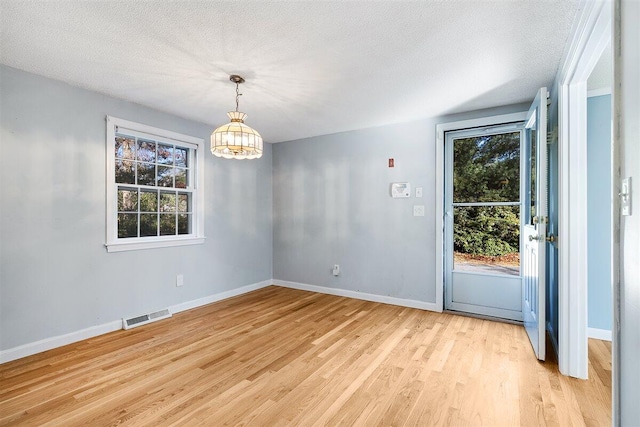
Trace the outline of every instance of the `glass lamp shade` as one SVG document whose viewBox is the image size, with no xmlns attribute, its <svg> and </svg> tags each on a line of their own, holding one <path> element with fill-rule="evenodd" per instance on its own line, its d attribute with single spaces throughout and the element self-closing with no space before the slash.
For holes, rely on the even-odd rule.
<svg viewBox="0 0 640 427">
<path fill-rule="evenodd" d="M 261 157 L 263 152 L 263 140 L 259 133 L 250 127 L 244 124 L 246 114 L 238 111 L 227 112 L 227 114 L 231 121 L 227 124 L 218 127 L 211 135 L 211 152 L 216 156 L 228 159 L 256 159 Z"/>
</svg>

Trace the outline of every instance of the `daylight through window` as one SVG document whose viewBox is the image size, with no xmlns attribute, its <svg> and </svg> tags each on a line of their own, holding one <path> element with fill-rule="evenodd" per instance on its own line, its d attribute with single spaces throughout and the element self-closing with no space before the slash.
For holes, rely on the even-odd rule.
<svg viewBox="0 0 640 427">
<path fill-rule="evenodd" d="M 108 121 L 110 133 L 107 144 L 109 187 L 108 191 L 109 221 L 107 244 L 109 251 L 199 243 L 190 239 L 202 239 L 201 220 L 197 207 L 202 204 L 199 182 L 198 156 L 201 152 L 202 140 L 109 117 Z"/>
</svg>

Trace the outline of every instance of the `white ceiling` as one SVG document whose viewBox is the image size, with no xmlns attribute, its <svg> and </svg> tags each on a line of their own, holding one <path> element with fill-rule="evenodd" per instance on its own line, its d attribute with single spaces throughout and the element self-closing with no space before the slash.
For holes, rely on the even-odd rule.
<svg viewBox="0 0 640 427">
<path fill-rule="evenodd" d="M 50 1 L 0 0 L 0 61 L 6 65 L 135 102 L 217 127 L 226 121 L 226 112 L 235 109 L 235 86 L 227 80 L 229 74 L 238 73 L 248 80 L 241 88 L 240 110 L 248 114 L 247 124 L 259 130 L 267 142 L 277 142 L 531 100 L 540 86 L 551 86 L 579 4 L 578 0 L 532 0 L 320 1 Z"/>
</svg>

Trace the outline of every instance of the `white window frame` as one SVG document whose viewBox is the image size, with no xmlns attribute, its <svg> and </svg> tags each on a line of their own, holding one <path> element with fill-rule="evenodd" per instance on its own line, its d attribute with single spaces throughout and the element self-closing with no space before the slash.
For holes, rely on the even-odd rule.
<svg viewBox="0 0 640 427">
<path fill-rule="evenodd" d="M 204 230 L 204 139 L 197 138 L 134 122 L 110 116 L 106 116 L 106 240 L 105 245 L 108 252 L 119 252 L 124 251 L 201 244 L 205 241 Z M 118 186 L 115 181 L 115 142 L 116 132 L 122 132 L 127 133 L 127 131 L 137 134 L 145 134 L 158 141 L 179 145 L 189 148 L 191 157 L 193 185 L 192 198 L 192 216 L 191 233 L 183 235 L 118 238 L 117 208 Z"/>
</svg>

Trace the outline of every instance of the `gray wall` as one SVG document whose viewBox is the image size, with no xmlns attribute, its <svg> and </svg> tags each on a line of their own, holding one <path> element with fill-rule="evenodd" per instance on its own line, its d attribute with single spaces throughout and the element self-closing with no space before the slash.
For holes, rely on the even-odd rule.
<svg viewBox="0 0 640 427">
<path fill-rule="evenodd" d="M 620 31 L 621 43 L 614 39 L 616 77 L 614 86 L 615 106 L 618 116 L 614 117 L 614 127 L 617 139 L 613 139 L 619 145 L 620 155 L 619 160 L 621 177 L 633 177 L 632 190 L 632 215 L 621 217 L 620 228 L 620 251 L 621 259 L 620 282 L 619 353 L 613 363 L 620 362 L 617 371 L 619 382 L 619 421 L 622 426 L 638 425 L 640 420 L 640 367 L 638 356 L 640 349 L 640 268 L 639 264 L 640 256 L 640 98 L 640 29 L 640 2 L 633 0 L 616 0 L 615 5 L 618 13 L 613 16 L 620 17 L 621 23 L 616 19 L 614 29 Z"/>
<path fill-rule="evenodd" d="M 436 217 L 435 206 L 436 150 L 436 124 L 527 110 L 528 104 L 503 108 L 323 136 L 296 141 L 274 144 L 273 176 L 274 190 L 274 279 L 332 288 L 434 303 L 436 286 L 435 273 L 436 262 L 441 262 L 436 255 Z M 392 199 L 389 194 L 390 182 L 406 182 L 412 184 L 412 198 Z M 413 205 L 425 205 L 425 217 L 413 217 Z M 340 264 L 342 274 L 336 278 L 330 273 L 333 264 Z M 423 198 L 415 198 L 415 187 L 423 187 Z M 395 158 L 395 168 L 388 168 L 388 158 Z"/>
<path fill-rule="evenodd" d="M 271 147 L 266 144 L 264 157 L 256 161 L 231 161 L 215 158 L 208 150 L 208 138 L 216 123 L 201 124 L 3 66 L 0 71 L 0 249 L 0 351 L 112 321 L 128 316 L 189 301 L 272 278 L 272 218 Z M 205 139 L 205 243 L 201 245 L 112 253 L 105 251 L 105 115 L 113 116 Z M 184 275 L 184 287 L 176 288 L 175 282 L 178 272 Z"/>
<path fill-rule="evenodd" d="M 611 259 L 612 222 L 611 205 L 611 95 L 606 95 L 587 98 L 587 213 L 588 271 L 587 275 L 588 285 L 588 327 L 604 330 L 611 331 L 613 318 L 612 308 L 611 265 L 607 260 Z"/>
</svg>

